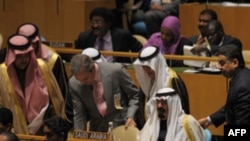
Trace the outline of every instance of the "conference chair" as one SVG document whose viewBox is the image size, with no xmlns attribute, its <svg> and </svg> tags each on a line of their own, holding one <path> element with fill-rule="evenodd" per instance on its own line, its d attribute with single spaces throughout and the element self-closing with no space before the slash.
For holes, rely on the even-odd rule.
<svg viewBox="0 0 250 141">
<path fill-rule="evenodd" d="M 121 126 L 119 126 L 113 129 L 111 133 L 111 137 L 113 140 L 114 141 L 137 141 L 137 138 L 139 133 L 139 129 L 137 127 L 133 127 L 131 126 L 126 129 L 128 130 L 125 130 L 125 126 L 123 125 Z"/>
</svg>

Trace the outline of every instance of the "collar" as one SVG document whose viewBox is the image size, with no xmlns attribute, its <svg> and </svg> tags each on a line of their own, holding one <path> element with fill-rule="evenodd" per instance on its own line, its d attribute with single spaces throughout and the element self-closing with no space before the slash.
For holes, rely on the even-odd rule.
<svg viewBox="0 0 250 141">
<path fill-rule="evenodd" d="M 97 63 L 94 63 L 94 68 L 95 66 L 94 73 L 94 82 L 101 82 L 101 73 L 99 67 Z"/>
<path fill-rule="evenodd" d="M 106 42 L 111 42 L 111 33 L 109 29 L 108 32 L 101 38 Z M 98 41 L 100 38 L 101 37 L 98 37 Z"/>
</svg>

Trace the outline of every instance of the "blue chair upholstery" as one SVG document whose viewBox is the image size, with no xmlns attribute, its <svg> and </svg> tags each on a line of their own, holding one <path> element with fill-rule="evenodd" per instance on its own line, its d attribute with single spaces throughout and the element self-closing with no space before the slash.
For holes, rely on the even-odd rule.
<svg viewBox="0 0 250 141">
<path fill-rule="evenodd" d="M 205 141 L 212 141 L 212 135 L 209 129 L 205 129 L 204 132 L 205 130 Z"/>
</svg>

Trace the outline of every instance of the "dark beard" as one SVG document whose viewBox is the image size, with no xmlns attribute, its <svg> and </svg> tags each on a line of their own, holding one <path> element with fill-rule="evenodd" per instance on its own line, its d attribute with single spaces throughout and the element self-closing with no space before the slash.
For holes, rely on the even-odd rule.
<svg viewBox="0 0 250 141">
<path fill-rule="evenodd" d="M 161 119 L 165 119 L 165 113 L 166 113 L 165 109 L 161 108 L 159 108 L 157 109 L 158 113 L 158 117 Z"/>
<path fill-rule="evenodd" d="M 230 78 L 234 75 L 234 71 L 230 71 L 228 72 L 222 71 L 223 76 L 228 77 L 226 78 Z"/>
</svg>

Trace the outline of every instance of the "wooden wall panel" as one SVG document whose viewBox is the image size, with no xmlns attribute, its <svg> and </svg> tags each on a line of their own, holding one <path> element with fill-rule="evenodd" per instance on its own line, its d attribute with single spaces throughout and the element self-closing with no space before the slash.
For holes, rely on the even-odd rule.
<svg viewBox="0 0 250 141">
<path fill-rule="evenodd" d="M 84 31 L 90 28 L 89 23 L 90 23 L 88 18 L 90 13 L 93 8 L 102 6 L 109 8 L 115 8 L 114 0 L 0 0 L 0 31 L 3 35 L 4 41 L 4 46 L 6 46 L 6 40 L 8 36 L 16 32 L 16 27 L 25 22 L 31 22 L 36 24 L 39 26 L 41 35 L 45 37 L 47 40 L 54 41 L 62 41 L 73 42 L 81 31 Z"/>
<path fill-rule="evenodd" d="M 225 104 L 227 95 L 228 83 L 227 79 L 221 75 L 201 74 L 180 73 L 179 74 L 181 78 L 182 78 L 186 85 L 188 91 L 189 97 L 190 107 L 190 111 L 193 116 L 198 119 L 205 117 L 215 112 L 221 107 Z M 222 124 L 219 128 L 215 128 L 212 124 L 209 128 L 213 135 L 219 135 L 223 136 L 224 128 Z"/>
<path fill-rule="evenodd" d="M 205 9 L 205 5 L 197 4 L 199 3 L 195 3 L 193 4 L 186 4 L 180 5 L 180 10 L 179 15 L 180 13 L 181 30 L 183 35 L 187 37 L 191 37 L 191 36 L 199 33 L 198 24 L 198 17 L 201 10 Z"/>
</svg>

